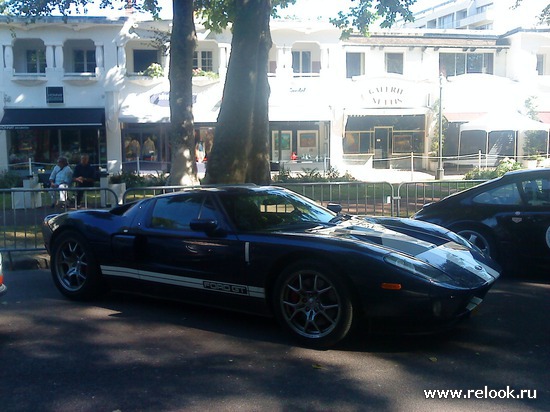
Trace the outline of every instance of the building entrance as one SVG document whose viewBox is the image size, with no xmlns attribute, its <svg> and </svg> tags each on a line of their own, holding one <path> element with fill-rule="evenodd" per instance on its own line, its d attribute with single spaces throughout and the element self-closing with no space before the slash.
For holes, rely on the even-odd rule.
<svg viewBox="0 0 550 412">
<path fill-rule="evenodd" d="M 389 143 L 391 139 L 392 128 L 388 127 L 375 127 L 374 132 L 374 149 L 373 168 L 386 169 L 389 167 Z"/>
</svg>

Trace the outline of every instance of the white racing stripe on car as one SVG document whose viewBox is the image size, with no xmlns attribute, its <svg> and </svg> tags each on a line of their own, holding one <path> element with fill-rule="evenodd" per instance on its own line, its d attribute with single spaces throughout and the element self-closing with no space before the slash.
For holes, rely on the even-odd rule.
<svg viewBox="0 0 550 412">
<path fill-rule="evenodd" d="M 257 298 L 265 298 L 265 289 L 263 288 L 210 280 L 186 277 L 155 272 L 147 271 L 142 271 L 134 269 L 113 266 L 101 265 L 102 274 L 110 276 L 133 278 L 152 282 L 172 285 L 189 288 L 206 290 L 214 292 L 225 293 L 243 296 L 249 296 Z"/>
<path fill-rule="evenodd" d="M 483 279 L 486 281 L 491 281 L 499 276 L 498 272 L 490 267 L 474 259 L 469 250 L 453 242 L 449 242 L 449 243 L 441 245 L 416 256 L 419 259 L 438 267 L 444 267 L 445 262 L 450 262 L 465 269 Z"/>
<path fill-rule="evenodd" d="M 104 275 L 114 276 L 121 277 L 125 277 L 139 279 L 139 271 L 135 269 L 126 268 L 114 266 L 101 265 L 101 270 Z"/>
</svg>

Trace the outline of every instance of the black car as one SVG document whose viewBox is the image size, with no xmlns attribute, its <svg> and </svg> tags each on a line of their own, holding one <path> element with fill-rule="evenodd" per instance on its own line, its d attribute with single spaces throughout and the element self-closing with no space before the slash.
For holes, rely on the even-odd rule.
<svg viewBox="0 0 550 412">
<path fill-rule="evenodd" d="M 372 319 L 398 319 L 437 326 L 449 325 L 466 316 L 480 303 L 499 274 L 498 266 L 459 236 L 443 228 L 409 219 L 379 218 L 362 218 L 338 214 L 286 189 L 274 187 L 245 186 L 221 187 L 195 188 L 143 200 L 108 210 L 81 210 L 46 217 L 43 226 L 46 246 L 51 256 L 51 270 L 56 287 L 67 297 L 79 300 L 94 298 L 110 288 L 193 302 L 261 314 L 274 315 L 283 326 L 304 344 L 316 347 L 328 347 L 345 338 L 352 325 L 365 316 Z"/>
<path fill-rule="evenodd" d="M 501 177 L 483 183 L 475 187 L 452 195 L 440 201 L 426 205 L 412 217 L 416 219 L 429 222 L 451 229 L 468 240 L 501 264 L 506 271 L 515 272 L 522 269 L 532 271 L 547 270 L 550 265 L 550 168 L 539 168 L 509 172 Z"/>
</svg>

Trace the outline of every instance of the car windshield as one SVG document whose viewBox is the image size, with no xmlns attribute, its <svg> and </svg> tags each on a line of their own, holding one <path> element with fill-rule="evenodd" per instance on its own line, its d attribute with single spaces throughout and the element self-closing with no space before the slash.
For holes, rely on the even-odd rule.
<svg viewBox="0 0 550 412">
<path fill-rule="evenodd" d="M 279 190 L 270 190 L 245 193 L 228 193 L 221 197 L 221 201 L 231 220 L 240 231 L 278 230 L 283 228 L 287 229 L 292 227 L 299 228 L 315 226 L 320 223 L 324 224 L 328 223 L 335 217 L 334 213 L 320 206 L 308 199 L 292 192 Z"/>
</svg>

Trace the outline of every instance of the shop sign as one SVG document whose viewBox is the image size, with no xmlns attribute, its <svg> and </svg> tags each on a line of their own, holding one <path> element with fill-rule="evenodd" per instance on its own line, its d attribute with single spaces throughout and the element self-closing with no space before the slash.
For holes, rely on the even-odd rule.
<svg viewBox="0 0 550 412">
<path fill-rule="evenodd" d="M 381 85 L 383 86 L 378 86 L 369 88 L 367 93 L 363 95 L 363 99 L 375 106 L 384 107 L 396 107 L 403 106 L 404 100 L 404 89 L 400 87 L 396 86 L 386 85 L 388 86 Z"/>
<path fill-rule="evenodd" d="M 49 103 L 55 104 L 64 103 L 64 92 L 63 87 L 46 87 L 46 102 Z"/>
</svg>

